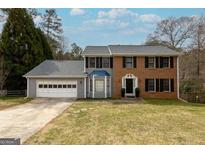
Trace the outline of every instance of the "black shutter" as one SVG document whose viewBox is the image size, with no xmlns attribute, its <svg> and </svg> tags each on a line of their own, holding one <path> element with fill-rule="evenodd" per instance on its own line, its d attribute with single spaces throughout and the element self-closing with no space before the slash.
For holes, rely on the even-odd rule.
<svg viewBox="0 0 205 154">
<path fill-rule="evenodd" d="M 174 92 L 174 79 L 171 79 L 171 92 Z"/>
<path fill-rule="evenodd" d="M 160 92 L 163 92 L 164 91 L 163 86 L 163 79 L 160 79 Z"/>
<path fill-rule="evenodd" d="M 96 57 L 96 68 L 97 68 L 101 67 L 99 65 L 99 57 Z"/>
<path fill-rule="evenodd" d="M 102 68 L 102 57 L 99 57 L 99 64 L 100 62 L 99 67 L 100 68 Z"/>
<path fill-rule="evenodd" d="M 148 68 L 148 57 L 145 57 L 145 68 Z"/>
<path fill-rule="evenodd" d="M 173 61 L 173 57 L 170 57 L 170 68 L 173 68 L 174 66 Z"/>
<path fill-rule="evenodd" d="M 160 57 L 160 68 L 163 68 L 163 57 Z"/>
<path fill-rule="evenodd" d="M 133 57 L 133 65 L 135 69 L 136 67 L 136 57 Z"/>
<path fill-rule="evenodd" d="M 156 68 L 159 68 L 159 57 L 155 57 L 155 64 Z"/>
<path fill-rule="evenodd" d="M 123 68 L 125 68 L 125 57 L 123 57 L 123 61 L 122 62 Z"/>
<path fill-rule="evenodd" d="M 85 58 L 86 62 L 86 68 L 88 68 L 88 57 Z"/>
<path fill-rule="evenodd" d="M 145 79 L 145 90 L 147 93 L 148 89 L 148 79 Z"/>
<path fill-rule="evenodd" d="M 110 68 L 113 68 L 113 57 L 110 57 Z"/>
<path fill-rule="evenodd" d="M 156 79 L 156 92 L 159 92 L 159 79 Z"/>
</svg>

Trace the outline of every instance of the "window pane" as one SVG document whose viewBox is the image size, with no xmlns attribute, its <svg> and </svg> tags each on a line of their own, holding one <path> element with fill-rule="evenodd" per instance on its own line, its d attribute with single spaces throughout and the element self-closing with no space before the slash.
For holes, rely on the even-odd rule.
<svg viewBox="0 0 205 154">
<path fill-rule="evenodd" d="M 103 57 L 102 60 L 102 67 L 105 68 L 109 68 L 109 63 L 110 59 L 107 57 Z"/>
<path fill-rule="evenodd" d="M 39 84 L 39 88 L 43 88 L 43 85 L 41 84 Z"/>
<path fill-rule="evenodd" d="M 132 62 L 133 58 L 131 57 L 125 57 L 125 67 L 128 68 L 132 68 L 133 64 L 133 60 Z"/>
<path fill-rule="evenodd" d="M 63 85 L 63 88 L 66 88 L 66 85 Z"/>
<path fill-rule="evenodd" d="M 95 86 L 96 92 L 103 92 L 104 90 L 104 80 L 96 80 L 95 82 Z"/>
<path fill-rule="evenodd" d="M 163 79 L 163 91 L 169 91 L 169 80 L 167 79 Z"/>
<path fill-rule="evenodd" d="M 72 88 L 76 88 L 76 85 L 72 85 Z"/>
<path fill-rule="evenodd" d="M 47 88 L 48 86 L 46 84 L 42 87 Z"/>
<path fill-rule="evenodd" d="M 58 85 L 58 88 L 62 88 L 62 85 Z"/>
<path fill-rule="evenodd" d="M 148 91 L 155 91 L 154 84 L 154 79 L 148 79 Z"/>
<path fill-rule="evenodd" d="M 95 57 L 90 57 L 89 60 L 89 64 L 90 68 L 95 68 Z"/>
<path fill-rule="evenodd" d="M 148 57 L 148 66 L 149 68 L 153 68 L 154 66 L 154 57 Z"/>
<path fill-rule="evenodd" d="M 162 67 L 169 67 L 169 58 L 167 57 L 163 57 L 161 58 L 162 62 Z"/>
<path fill-rule="evenodd" d="M 50 83 L 48 87 L 51 88 L 52 88 L 52 85 Z"/>
<path fill-rule="evenodd" d="M 53 88 L 57 88 L 57 85 L 53 85 Z"/>
<path fill-rule="evenodd" d="M 45 84 L 44 83 L 43 88 L 48 88 L 48 86 L 49 85 Z"/>
<path fill-rule="evenodd" d="M 68 88 L 72 88 L 71 87 L 70 83 L 69 85 L 67 85 Z"/>
</svg>

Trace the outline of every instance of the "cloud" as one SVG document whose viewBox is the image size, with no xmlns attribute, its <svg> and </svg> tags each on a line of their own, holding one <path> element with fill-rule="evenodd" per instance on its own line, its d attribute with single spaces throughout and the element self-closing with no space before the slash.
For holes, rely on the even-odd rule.
<svg viewBox="0 0 205 154">
<path fill-rule="evenodd" d="M 71 9 L 70 14 L 72 16 L 82 15 L 85 14 L 85 10 L 77 8 L 73 8 L 75 9 Z"/>
<path fill-rule="evenodd" d="M 105 19 L 104 19 L 96 18 L 98 19 L 88 20 L 83 23 L 86 24 L 88 26 L 104 26 L 114 24 L 115 20 Z"/>
<path fill-rule="evenodd" d="M 131 11 L 127 9 L 111 9 L 111 10 L 107 12 L 103 11 L 99 11 L 98 13 L 98 17 L 101 18 L 107 17 L 110 18 L 116 18 L 126 16 L 132 16 L 137 17 L 138 15 L 138 14 Z"/>
<path fill-rule="evenodd" d="M 144 27 L 136 27 L 138 28 L 127 29 L 121 32 L 122 34 L 127 35 L 136 35 L 138 33 L 146 33 L 146 34 L 150 33 L 150 30 Z"/>
<path fill-rule="evenodd" d="M 143 14 L 145 15 L 140 15 L 139 18 L 142 22 L 148 23 L 152 23 L 159 22 L 161 19 L 161 17 L 157 15 L 153 14 Z"/>
</svg>

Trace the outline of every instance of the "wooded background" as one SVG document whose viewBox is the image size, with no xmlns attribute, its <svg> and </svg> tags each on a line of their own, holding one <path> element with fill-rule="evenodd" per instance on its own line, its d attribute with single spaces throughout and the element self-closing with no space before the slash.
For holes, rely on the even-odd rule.
<svg viewBox="0 0 205 154">
<path fill-rule="evenodd" d="M 26 80 L 21 76 L 46 59 L 67 60 L 78 60 L 82 59 L 81 52 L 82 54 L 83 49 L 73 42 L 69 48 L 69 43 L 63 33 L 62 22 L 55 9 L 46 9 L 44 14 L 40 13 L 37 9 L 1 9 L 0 18 L 0 22 L 5 22 L 2 32 L 0 32 L 0 90 L 6 89 L 11 90 L 22 89 L 26 89 Z M 159 45 L 167 47 L 181 53 L 179 58 L 180 64 L 180 92 L 182 97 L 192 102 L 205 102 L 205 26 L 205 18 L 202 14 L 201 16 L 194 16 L 170 17 L 157 23 L 156 28 L 152 33 L 148 35 L 144 45 Z M 40 16 L 42 20 L 40 23 L 34 23 L 35 19 Z"/>
</svg>

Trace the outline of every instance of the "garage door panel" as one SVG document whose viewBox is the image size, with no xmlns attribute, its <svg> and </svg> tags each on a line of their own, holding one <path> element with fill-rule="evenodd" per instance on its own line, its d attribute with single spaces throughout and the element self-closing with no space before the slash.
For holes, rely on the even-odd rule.
<svg viewBox="0 0 205 154">
<path fill-rule="evenodd" d="M 37 82 L 36 91 L 37 97 L 77 97 L 77 81 L 71 80 L 62 81 L 54 80 L 40 80 L 38 81 Z"/>
</svg>

